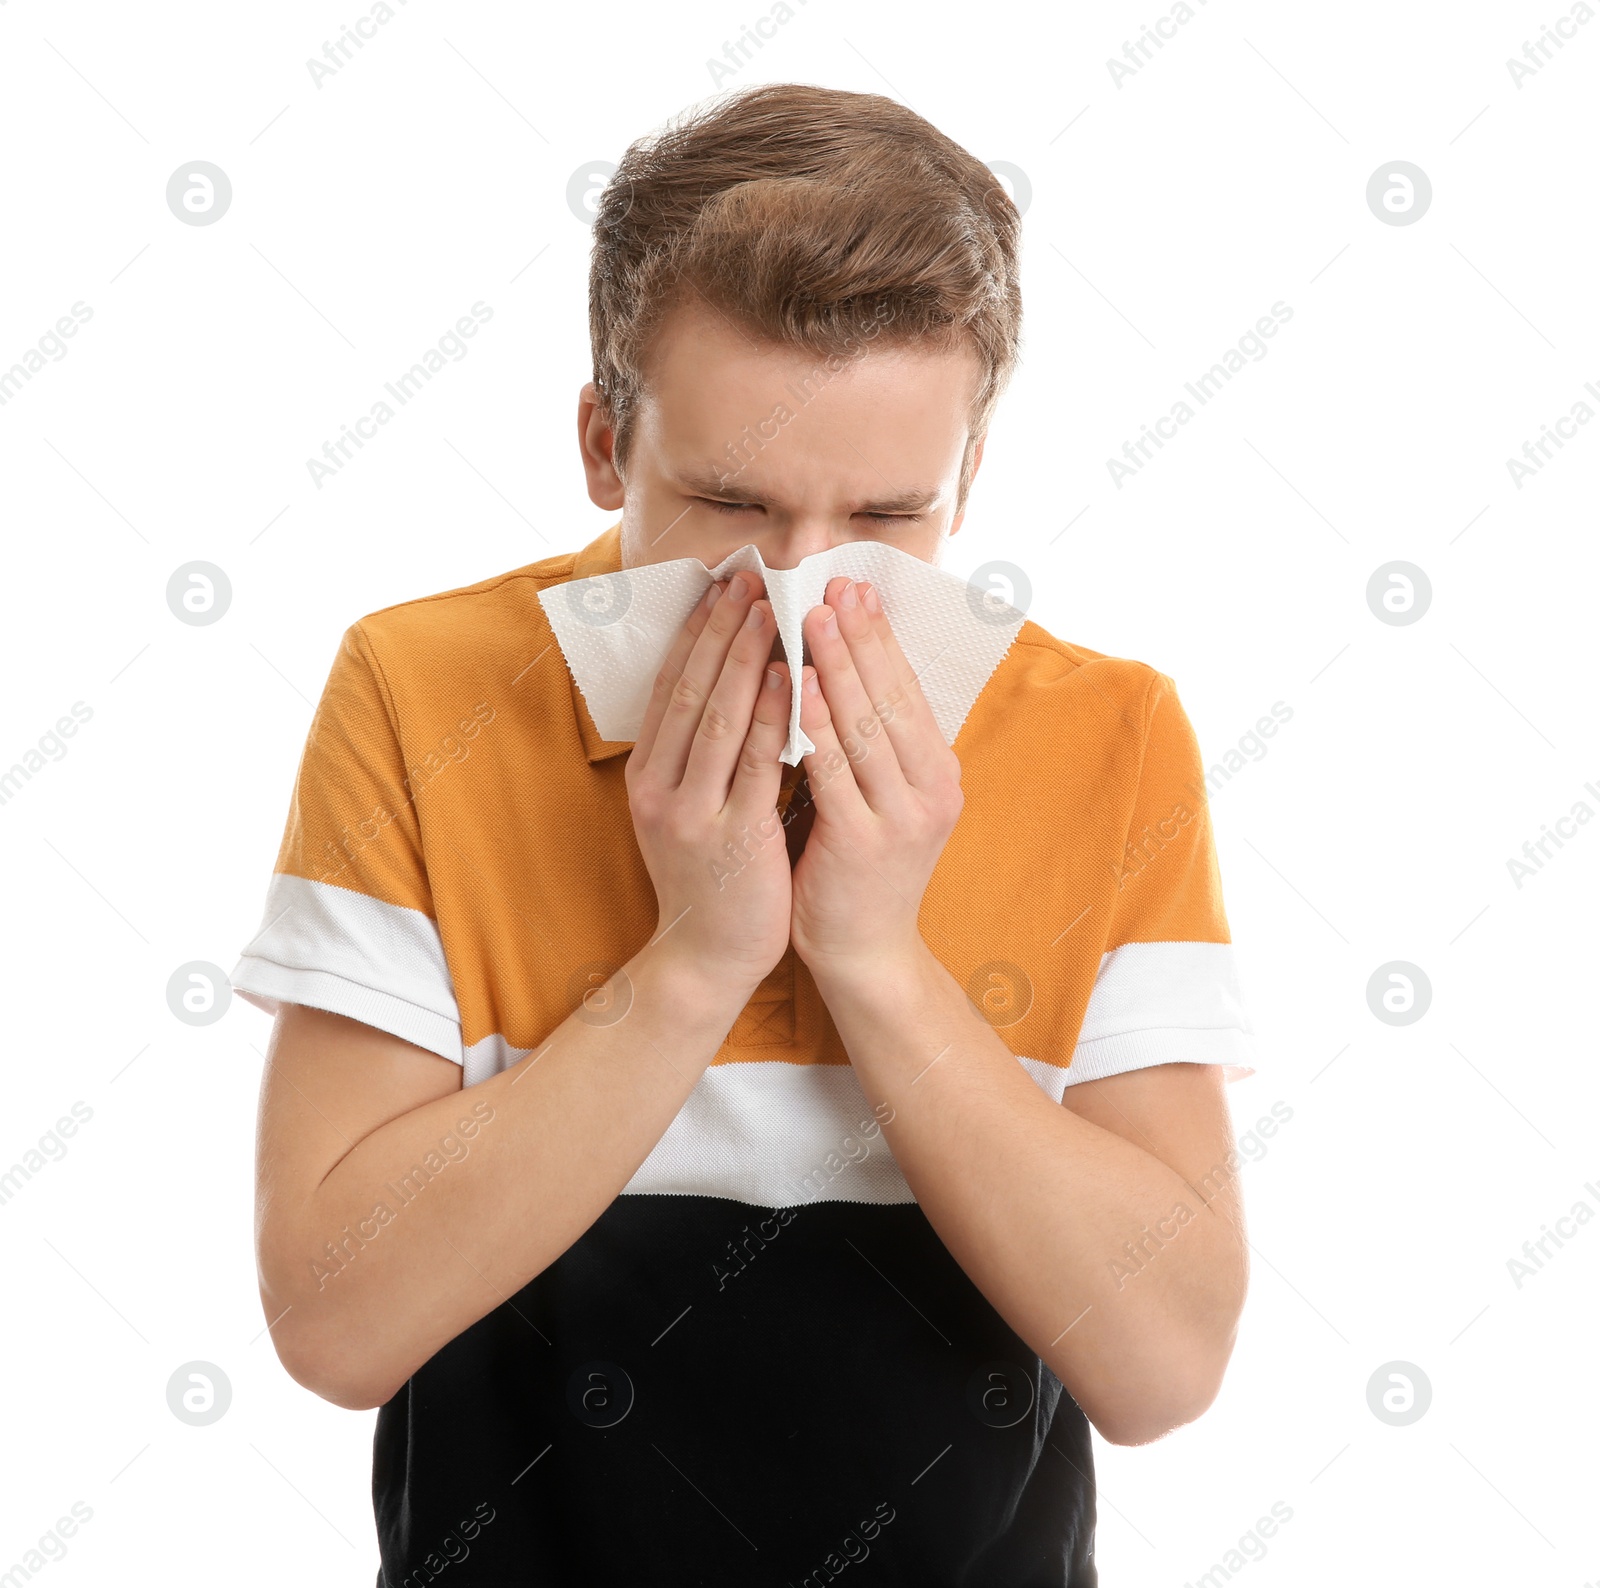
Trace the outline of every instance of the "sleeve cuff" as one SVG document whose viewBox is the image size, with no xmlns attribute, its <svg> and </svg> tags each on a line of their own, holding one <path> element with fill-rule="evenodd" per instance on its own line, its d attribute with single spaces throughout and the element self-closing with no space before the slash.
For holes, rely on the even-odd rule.
<svg viewBox="0 0 1600 1588">
<path fill-rule="evenodd" d="M 1067 1073 L 1067 1085 L 1156 1065 L 1180 1062 L 1224 1065 L 1228 1082 L 1256 1074 L 1253 1033 L 1245 1012 L 1233 946 L 1227 942 L 1157 941 L 1125 944 L 1103 955 Z"/>
<path fill-rule="evenodd" d="M 458 1064 L 463 1062 L 461 1029 L 459 1023 L 385 991 L 368 987 L 328 971 L 285 966 L 254 955 L 243 955 L 229 977 L 233 989 L 241 998 L 274 1017 L 281 1002 L 300 1004 L 345 1016 L 399 1037 Z"/>
<path fill-rule="evenodd" d="M 1127 1032 L 1078 1043 L 1067 1071 L 1066 1082 L 1069 1086 L 1137 1069 L 1175 1062 L 1224 1064 L 1226 1081 L 1246 1079 L 1256 1073 L 1254 1044 L 1248 1034 L 1237 1028 L 1159 1028 Z"/>
</svg>

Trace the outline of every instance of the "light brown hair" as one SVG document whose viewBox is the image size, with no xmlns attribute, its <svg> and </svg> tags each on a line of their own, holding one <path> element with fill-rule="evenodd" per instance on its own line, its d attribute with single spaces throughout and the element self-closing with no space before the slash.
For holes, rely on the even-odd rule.
<svg viewBox="0 0 1600 1588">
<path fill-rule="evenodd" d="M 623 474 L 652 339 L 677 305 L 700 299 L 757 339 L 832 356 L 847 352 L 865 333 L 886 346 L 973 347 L 984 369 L 972 405 L 956 510 L 966 503 L 974 450 L 1015 367 L 1020 351 L 1019 212 L 989 168 L 914 112 L 885 96 L 784 83 L 752 86 L 706 101 L 631 144 L 597 201 L 589 295 L 594 381 L 614 434 L 613 463 Z"/>
</svg>

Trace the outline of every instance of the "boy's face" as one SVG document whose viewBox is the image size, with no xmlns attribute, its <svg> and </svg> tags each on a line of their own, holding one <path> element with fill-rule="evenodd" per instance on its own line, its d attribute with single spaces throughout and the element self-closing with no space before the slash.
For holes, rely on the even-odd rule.
<svg viewBox="0 0 1600 1588">
<path fill-rule="evenodd" d="M 703 305 L 676 311 L 663 326 L 652 353 L 650 391 L 639 404 L 625 487 L 611 464 L 613 434 L 600 415 L 592 382 L 580 394 L 579 429 L 591 500 L 606 511 L 622 510 L 621 551 L 624 568 L 694 556 L 711 568 L 737 547 L 754 543 L 768 567 L 790 568 L 809 555 L 855 540 L 880 540 L 928 562 L 937 562 L 942 543 L 963 521 L 954 508 L 971 400 L 982 373 L 977 354 L 966 347 L 952 354 L 881 346 L 868 334 L 830 370 L 817 354 L 751 341 Z"/>
</svg>

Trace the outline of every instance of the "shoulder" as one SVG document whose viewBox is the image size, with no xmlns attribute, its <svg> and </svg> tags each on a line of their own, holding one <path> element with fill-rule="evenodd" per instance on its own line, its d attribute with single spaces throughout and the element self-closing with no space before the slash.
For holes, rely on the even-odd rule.
<svg viewBox="0 0 1600 1588">
<path fill-rule="evenodd" d="M 480 641 L 485 638 L 484 623 L 510 622 L 542 614 L 537 598 L 543 589 L 572 577 L 579 552 L 568 551 L 458 587 L 398 602 L 363 615 L 355 622 L 365 639 L 375 646 L 432 639 L 447 642 L 471 637 Z"/>
<path fill-rule="evenodd" d="M 367 613 L 348 625 L 340 655 L 369 673 L 396 729 L 427 733 L 474 711 L 481 720 L 516 701 L 532 703 L 548 697 L 551 686 L 566 686 L 567 674 L 555 636 L 538 596 L 545 590 L 573 577 L 583 553 L 570 550 L 463 586 L 406 600 Z"/>
<path fill-rule="evenodd" d="M 346 639 L 362 652 L 386 681 L 404 677 L 420 682 L 470 674 L 501 676 L 509 665 L 513 674 L 556 643 L 539 597 L 543 590 L 572 578 L 581 552 L 567 551 L 463 586 L 402 601 L 365 614 L 351 624 Z"/>
<path fill-rule="evenodd" d="M 1053 722 L 1069 725 L 1079 735 L 1087 725 L 1100 724 L 1106 734 L 1143 740 L 1161 703 L 1177 704 L 1177 689 L 1172 677 L 1145 661 L 1101 652 L 1061 638 L 1030 619 L 1025 621 L 993 681 L 997 708 L 1011 721 L 1039 726 Z"/>
</svg>

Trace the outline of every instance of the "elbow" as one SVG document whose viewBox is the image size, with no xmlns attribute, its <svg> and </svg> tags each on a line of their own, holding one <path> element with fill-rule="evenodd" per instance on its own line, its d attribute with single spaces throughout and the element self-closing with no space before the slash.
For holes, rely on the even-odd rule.
<svg viewBox="0 0 1600 1588">
<path fill-rule="evenodd" d="M 1221 1389 L 1232 1348 L 1232 1334 L 1224 1344 L 1197 1351 L 1179 1369 L 1169 1360 L 1140 1375 L 1142 1383 L 1140 1391 L 1102 1398 L 1093 1410 L 1083 1408 L 1098 1433 L 1111 1445 L 1130 1446 L 1149 1444 L 1200 1418 L 1215 1402 Z"/>
<path fill-rule="evenodd" d="M 1165 1393 L 1121 1406 L 1091 1419 L 1096 1430 L 1107 1443 L 1128 1447 L 1153 1443 L 1179 1428 L 1195 1421 L 1213 1404 L 1220 1390 L 1221 1376 L 1219 1372 L 1214 1381 L 1196 1388 L 1185 1394 Z"/>
<path fill-rule="evenodd" d="M 367 1342 L 349 1339 L 334 1319 L 316 1319 L 314 1299 L 285 1295 L 285 1287 L 274 1288 L 263 1282 L 260 1286 L 261 1301 L 278 1360 L 290 1378 L 319 1397 L 345 1410 L 364 1411 L 382 1407 L 403 1387 L 376 1372 Z"/>
<path fill-rule="evenodd" d="M 277 1354 L 285 1370 L 294 1381 L 331 1404 L 350 1411 L 367 1411 L 377 1409 L 393 1398 L 394 1391 L 370 1378 L 345 1372 L 319 1355 L 286 1350 L 280 1347 Z"/>
<path fill-rule="evenodd" d="M 1083 1408 L 1096 1430 L 1109 1443 L 1122 1446 L 1146 1445 L 1200 1418 L 1218 1398 L 1233 1350 L 1246 1294 L 1247 1272 L 1241 1247 L 1235 1265 L 1209 1303 L 1184 1327 L 1146 1338 L 1140 1354 L 1126 1359 L 1129 1370 L 1124 1381 L 1096 1398 L 1095 1409 Z"/>
<path fill-rule="evenodd" d="M 290 1378 L 322 1399 L 345 1410 L 366 1411 L 380 1407 L 393 1398 L 394 1388 L 374 1377 L 369 1369 L 350 1361 L 348 1353 L 323 1342 L 306 1341 L 298 1331 L 284 1328 L 285 1320 L 273 1332 L 274 1347 L 280 1363 Z"/>
</svg>

